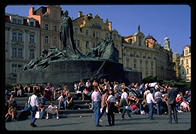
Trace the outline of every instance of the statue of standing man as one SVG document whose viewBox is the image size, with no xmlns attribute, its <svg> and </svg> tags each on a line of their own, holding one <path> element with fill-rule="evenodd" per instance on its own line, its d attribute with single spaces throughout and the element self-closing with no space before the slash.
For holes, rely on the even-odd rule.
<svg viewBox="0 0 196 134">
<path fill-rule="evenodd" d="M 78 52 L 76 48 L 76 46 L 73 39 L 73 30 L 72 19 L 68 16 L 68 12 L 67 9 L 64 13 L 63 11 L 63 14 L 61 18 L 61 27 L 60 38 L 63 44 L 63 49 L 67 51 L 65 52 L 69 55 L 76 55 L 76 52 Z"/>
</svg>

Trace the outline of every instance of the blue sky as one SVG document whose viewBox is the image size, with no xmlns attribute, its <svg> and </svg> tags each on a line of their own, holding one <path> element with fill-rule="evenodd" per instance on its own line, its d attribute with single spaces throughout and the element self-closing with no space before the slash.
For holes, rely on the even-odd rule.
<svg viewBox="0 0 196 134">
<path fill-rule="evenodd" d="M 137 32 L 138 25 L 140 25 L 141 29 L 145 36 L 149 34 L 153 36 L 162 46 L 164 42 L 164 38 L 167 34 L 170 40 L 170 45 L 173 52 L 177 52 L 182 55 L 183 47 L 191 43 L 190 39 L 191 33 L 191 10 L 190 6 L 186 5 L 61 5 L 62 10 L 68 10 L 70 17 L 77 18 L 78 11 L 82 11 L 84 15 L 85 14 L 91 13 L 94 17 L 97 13 L 104 21 L 107 17 L 112 23 L 112 28 L 117 30 L 121 36 L 126 36 L 131 35 Z M 17 14 L 23 16 L 28 16 L 28 12 L 30 7 L 34 6 L 36 11 L 42 5 L 8 5 L 5 9 L 5 13 Z M 48 5 L 43 5 L 46 6 Z"/>
</svg>

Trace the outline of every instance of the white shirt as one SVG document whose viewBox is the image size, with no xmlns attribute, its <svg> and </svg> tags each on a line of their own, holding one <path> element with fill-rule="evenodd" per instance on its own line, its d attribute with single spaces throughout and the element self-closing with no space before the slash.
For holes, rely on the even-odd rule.
<svg viewBox="0 0 196 134">
<path fill-rule="evenodd" d="M 113 95 L 109 95 L 107 99 L 108 102 L 115 102 L 115 97 Z"/>
<path fill-rule="evenodd" d="M 126 92 L 123 92 L 121 95 L 121 99 L 124 99 L 122 98 L 127 99 L 128 95 Z"/>
<path fill-rule="evenodd" d="M 101 100 L 101 96 L 99 92 L 95 91 L 97 92 L 94 91 L 91 96 L 92 101 L 100 101 Z"/>
<path fill-rule="evenodd" d="M 29 97 L 28 103 L 33 107 L 33 106 L 37 106 L 38 108 L 39 104 L 39 101 L 37 96 L 33 94 L 33 95 Z"/>
<path fill-rule="evenodd" d="M 156 103 L 153 97 L 152 93 L 148 93 L 146 97 L 147 103 L 153 103 L 151 102 Z"/>
<path fill-rule="evenodd" d="M 162 97 L 162 93 L 158 91 L 154 93 L 156 94 L 154 95 L 155 99 L 160 98 Z"/>
</svg>

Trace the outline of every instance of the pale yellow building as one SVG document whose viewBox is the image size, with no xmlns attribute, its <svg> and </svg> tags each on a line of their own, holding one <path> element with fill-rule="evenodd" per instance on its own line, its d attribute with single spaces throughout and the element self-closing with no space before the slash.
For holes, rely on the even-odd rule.
<svg viewBox="0 0 196 134">
<path fill-rule="evenodd" d="M 190 45 L 186 45 L 184 48 L 182 56 L 180 58 L 180 65 L 179 63 L 180 71 L 180 75 L 181 79 L 186 80 L 184 81 L 190 82 L 191 80 L 191 47 Z"/>
<path fill-rule="evenodd" d="M 82 11 L 80 11 L 78 12 L 78 16 L 77 18 L 73 20 L 74 39 L 74 40 L 77 47 L 83 54 L 86 54 L 91 48 L 95 47 L 101 43 L 107 37 L 111 35 L 114 42 L 114 46 L 118 49 L 119 53 L 119 62 L 122 63 L 122 39 L 117 30 L 112 29 L 112 23 L 107 20 L 109 19 L 107 19 L 104 21 L 100 18 L 98 14 L 97 14 L 94 16 L 90 13 L 86 15 L 83 15 Z"/>
<path fill-rule="evenodd" d="M 132 71 L 142 72 L 142 79 L 147 77 L 150 76 L 156 77 L 159 79 L 174 79 L 175 75 L 173 70 L 172 57 L 172 52 L 170 48 L 170 45 L 168 37 L 165 38 L 164 47 L 161 46 L 153 37 L 149 35 L 146 38 L 145 36 L 140 30 L 140 26 L 138 26 L 138 32 L 132 35 L 125 37 L 124 36 L 123 45 L 123 64 L 125 69 L 134 70 Z"/>
<path fill-rule="evenodd" d="M 43 6 L 36 10 L 34 10 L 34 7 L 30 8 L 29 11 L 29 18 L 33 18 L 39 21 L 39 22 L 41 29 L 41 38 L 40 36 L 41 42 L 41 49 L 40 54 L 44 49 L 55 48 L 62 48 L 61 42 L 60 39 L 60 33 L 61 15 L 61 9 L 60 5 L 48 5 L 48 7 L 43 7 Z"/>
<path fill-rule="evenodd" d="M 180 57 L 178 53 L 173 53 L 172 58 L 172 60 L 174 64 L 174 70 L 176 74 L 176 78 L 179 79 L 180 77 L 179 78 L 180 74 L 179 70 L 180 68 L 179 67 L 180 61 Z"/>
</svg>

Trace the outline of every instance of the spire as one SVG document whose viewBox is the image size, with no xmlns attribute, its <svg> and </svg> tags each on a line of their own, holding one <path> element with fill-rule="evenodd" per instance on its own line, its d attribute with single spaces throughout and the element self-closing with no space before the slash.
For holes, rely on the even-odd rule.
<svg viewBox="0 0 196 134">
<path fill-rule="evenodd" d="M 140 32 L 140 25 L 138 25 L 138 32 Z"/>
</svg>

